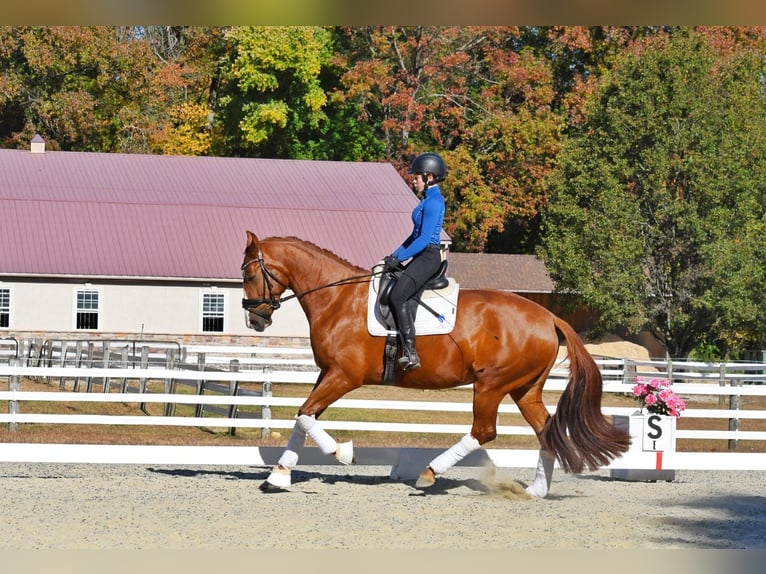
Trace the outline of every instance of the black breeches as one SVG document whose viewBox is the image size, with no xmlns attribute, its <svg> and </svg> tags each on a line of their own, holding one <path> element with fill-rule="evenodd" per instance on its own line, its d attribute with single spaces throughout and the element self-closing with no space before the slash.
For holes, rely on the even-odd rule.
<svg viewBox="0 0 766 574">
<path fill-rule="evenodd" d="M 424 285 L 439 269 L 441 262 L 440 250 L 437 248 L 428 248 L 423 251 L 414 257 L 406 267 L 397 281 L 396 285 L 392 288 L 389 299 L 389 304 L 395 308 L 401 308 L 412 297 L 422 290 Z"/>
</svg>

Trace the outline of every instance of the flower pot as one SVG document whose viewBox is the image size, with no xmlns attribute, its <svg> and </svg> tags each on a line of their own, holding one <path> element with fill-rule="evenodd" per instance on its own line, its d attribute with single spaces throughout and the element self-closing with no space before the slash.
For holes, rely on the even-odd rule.
<svg viewBox="0 0 766 574">
<path fill-rule="evenodd" d="M 629 431 L 632 443 L 627 454 L 647 464 L 645 468 L 610 468 L 610 477 L 614 479 L 632 481 L 675 481 L 675 470 L 665 468 L 663 462 L 663 454 L 675 452 L 676 417 L 638 411 L 630 416 L 616 415 L 613 418 L 615 426 Z"/>
</svg>

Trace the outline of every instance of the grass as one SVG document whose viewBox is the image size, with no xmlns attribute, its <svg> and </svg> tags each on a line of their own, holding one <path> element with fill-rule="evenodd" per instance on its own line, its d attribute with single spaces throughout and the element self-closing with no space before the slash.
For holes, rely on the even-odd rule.
<svg viewBox="0 0 766 574">
<path fill-rule="evenodd" d="M 234 436 L 229 435 L 229 427 L 221 428 L 140 425 L 19 424 L 16 431 L 0 428 L 0 442 L 75 444 L 196 445 L 285 446 L 288 430 L 273 431 L 270 436 L 262 437 L 260 428 L 238 428 Z M 471 413 L 455 413 L 362 409 L 356 410 L 331 407 L 322 415 L 322 420 L 343 420 L 406 423 L 438 423 L 471 425 Z M 29 401 L 20 403 L 20 411 L 26 413 L 77 414 L 160 417 L 164 414 L 164 404 L 146 403 L 146 412 L 142 411 L 137 403 L 122 403 L 77 402 L 67 403 Z M 361 431 L 332 431 L 332 435 L 341 442 L 353 438 L 355 445 L 366 447 L 447 447 L 456 442 L 460 435 Z M 471 389 L 432 390 L 428 391 L 392 387 L 368 386 L 353 391 L 343 398 L 415 401 L 471 402 Z M 728 441 L 678 439 L 677 451 L 728 451 Z M 486 447 L 532 449 L 539 447 L 535 436 L 500 436 Z M 678 429 L 728 429 L 728 421 L 721 419 L 682 418 L 677 423 Z M 311 385 L 274 384 L 273 395 L 277 397 L 306 397 L 310 391 Z M 47 382 L 23 378 L 20 390 L 53 393 L 60 391 L 58 381 Z M 725 408 L 709 397 L 686 397 L 687 408 L 702 409 Z M 605 393 L 602 399 L 602 405 L 626 407 L 637 406 L 631 397 Z M 766 441 L 739 441 L 736 452 L 766 452 Z M 743 397 L 741 409 L 766 409 L 766 397 Z M 297 410 L 293 407 L 272 407 L 272 419 L 291 419 Z M 766 420 L 742 420 L 741 430 L 766 431 Z M 499 418 L 500 425 L 527 425 L 520 415 L 502 414 Z M 195 405 L 175 405 L 175 416 L 194 416 Z M 556 404 L 558 393 L 545 393 L 545 404 Z M 163 392 L 163 382 L 149 383 L 149 391 Z M 177 392 L 192 393 L 193 388 L 178 386 Z M 8 412 L 8 403 L 0 401 L 0 410 Z"/>
</svg>

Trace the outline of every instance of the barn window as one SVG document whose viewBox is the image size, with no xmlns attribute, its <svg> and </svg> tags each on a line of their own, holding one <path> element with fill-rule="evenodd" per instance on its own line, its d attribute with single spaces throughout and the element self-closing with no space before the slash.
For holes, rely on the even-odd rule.
<svg viewBox="0 0 766 574">
<path fill-rule="evenodd" d="M 76 329 L 80 330 L 93 330 L 98 329 L 99 323 L 99 292 L 94 290 L 78 290 L 76 294 Z"/>
<path fill-rule="evenodd" d="M 8 328 L 10 325 L 10 288 L 0 288 L 0 328 Z"/>
<path fill-rule="evenodd" d="M 225 305 L 224 294 L 220 293 L 204 293 L 202 304 L 202 332 L 224 332 L 224 313 Z"/>
</svg>

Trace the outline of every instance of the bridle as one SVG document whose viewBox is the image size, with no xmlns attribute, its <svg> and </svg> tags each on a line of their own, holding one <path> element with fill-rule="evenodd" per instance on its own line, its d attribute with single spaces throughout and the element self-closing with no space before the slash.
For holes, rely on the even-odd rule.
<svg viewBox="0 0 766 574">
<path fill-rule="evenodd" d="M 246 260 L 241 267 L 244 281 L 248 281 L 252 276 L 245 275 L 246 268 L 250 265 L 257 262 L 260 267 L 263 280 L 263 293 L 268 292 L 268 298 L 257 298 L 253 299 L 245 298 L 242 299 L 242 306 L 246 311 L 250 311 L 268 320 L 268 316 L 254 308 L 260 307 L 265 304 L 271 307 L 272 312 L 280 307 L 282 302 L 297 296 L 295 294 L 282 298 L 278 299 L 273 296 L 273 285 L 272 280 L 287 290 L 288 286 L 276 277 L 266 266 L 262 254 L 259 248 L 257 258 Z"/>
<path fill-rule="evenodd" d="M 311 293 L 331 287 L 363 282 L 377 275 L 381 275 L 385 271 L 380 271 L 349 277 L 302 292 L 279 298 L 274 297 L 273 288 L 274 282 L 285 289 L 290 288 L 269 270 L 265 263 L 260 248 L 256 257 L 245 261 L 242 265 L 243 280 L 247 281 L 253 277 L 245 274 L 247 267 L 258 262 L 263 280 L 263 293 L 268 292 L 268 297 L 251 299 L 247 298 L 242 298 L 242 307 L 246 310 L 266 319 L 270 317 L 262 311 L 256 309 L 264 304 L 269 306 L 272 312 L 280 308 L 282 303 L 294 298 L 299 299 Z"/>
</svg>

